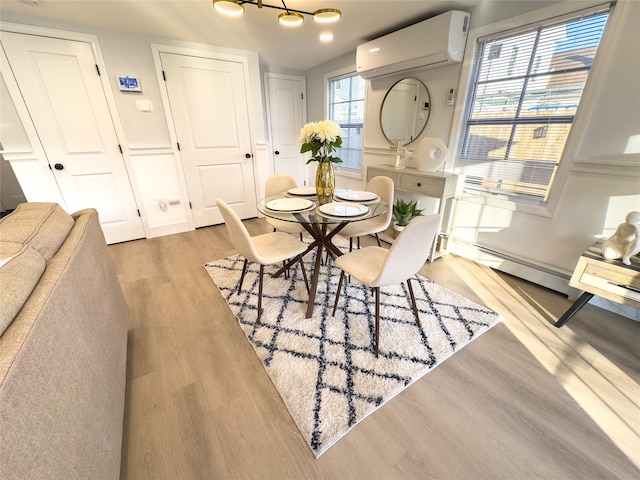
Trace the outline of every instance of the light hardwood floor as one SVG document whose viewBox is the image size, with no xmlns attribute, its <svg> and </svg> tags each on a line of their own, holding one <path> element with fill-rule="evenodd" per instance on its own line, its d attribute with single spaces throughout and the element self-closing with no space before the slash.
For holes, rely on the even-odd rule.
<svg viewBox="0 0 640 480">
<path fill-rule="evenodd" d="M 640 324 L 588 304 L 561 330 L 551 325 L 571 304 L 564 296 L 449 254 L 422 268 L 421 274 L 502 314 L 504 321 L 460 351 L 359 424 L 318 460 L 314 459 L 255 354 L 202 265 L 234 253 L 223 224 L 186 233 L 110 246 L 130 309 L 127 383 L 121 479 L 530 479 L 639 479 L 640 458 Z M 245 222 L 253 235 L 269 231 L 263 219 Z"/>
</svg>

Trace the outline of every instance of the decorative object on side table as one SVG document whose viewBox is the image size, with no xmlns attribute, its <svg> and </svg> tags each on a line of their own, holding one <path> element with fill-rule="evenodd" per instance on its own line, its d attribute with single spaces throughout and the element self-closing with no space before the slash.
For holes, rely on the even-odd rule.
<svg viewBox="0 0 640 480">
<path fill-rule="evenodd" d="M 423 210 L 418 208 L 417 201 L 413 200 L 409 202 L 405 202 L 403 199 L 399 198 L 393 206 L 393 215 L 396 221 L 393 224 L 394 238 L 405 228 L 412 219 L 422 215 Z"/>
<path fill-rule="evenodd" d="M 316 174 L 316 189 L 320 205 L 321 204 L 331 203 L 335 189 L 335 178 L 332 163 L 340 163 L 343 161 L 338 157 L 332 156 L 333 152 L 342 145 L 341 133 L 341 128 L 337 123 L 330 120 L 324 120 L 319 122 L 311 122 L 306 124 L 300 131 L 301 153 L 311 152 L 312 157 L 307 162 L 307 164 L 314 161 L 319 163 Z"/>
<path fill-rule="evenodd" d="M 436 137 L 425 137 L 417 144 L 416 148 L 411 151 L 410 156 L 414 161 L 417 170 L 419 171 L 432 172 L 438 170 L 446 161 L 449 155 L 449 150 L 442 140 Z"/>
<path fill-rule="evenodd" d="M 605 258 L 610 259 L 620 259 L 626 265 L 631 265 L 630 258 L 640 252 L 640 212 L 633 211 L 628 213 L 625 219 L 625 223 L 621 223 L 614 234 L 603 243 L 602 248 L 602 253 Z"/>
<path fill-rule="evenodd" d="M 405 160 L 406 150 L 401 141 L 397 141 L 390 147 L 389 160 L 389 165 L 397 169 L 401 169 L 405 167 Z"/>
</svg>

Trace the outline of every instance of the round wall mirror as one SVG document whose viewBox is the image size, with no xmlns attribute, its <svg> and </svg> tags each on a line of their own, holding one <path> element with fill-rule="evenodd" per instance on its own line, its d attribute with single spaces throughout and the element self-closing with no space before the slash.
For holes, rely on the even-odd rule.
<svg viewBox="0 0 640 480">
<path fill-rule="evenodd" d="M 417 139 L 424 129 L 428 120 L 431 106 L 429 93 L 427 88 L 422 81 L 414 78 L 405 78 L 395 83 L 386 94 L 381 107 L 380 116 L 381 129 L 386 139 L 392 143 L 399 142 L 406 145 Z"/>
</svg>

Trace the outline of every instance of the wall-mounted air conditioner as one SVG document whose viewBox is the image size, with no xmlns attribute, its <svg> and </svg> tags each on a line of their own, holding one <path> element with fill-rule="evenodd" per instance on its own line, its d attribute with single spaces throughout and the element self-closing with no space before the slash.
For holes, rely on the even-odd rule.
<svg viewBox="0 0 640 480">
<path fill-rule="evenodd" d="M 358 46 L 356 64 L 358 73 L 365 79 L 416 68 L 436 67 L 459 62 L 463 59 L 470 18 L 470 13 L 454 10 L 426 20 Z"/>
</svg>

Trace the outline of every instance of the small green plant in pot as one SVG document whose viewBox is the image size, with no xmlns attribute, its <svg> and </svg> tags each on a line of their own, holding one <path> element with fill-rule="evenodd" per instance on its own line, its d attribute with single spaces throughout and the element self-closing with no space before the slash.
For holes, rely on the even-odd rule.
<svg viewBox="0 0 640 480">
<path fill-rule="evenodd" d="M 411 220 L 422 215 L 423 210 L 418 208 L 417 201 L 412 201 L 406 202 L 399 198 L 393 206 L 393 216 L 396 220 L 393 226 L 395 236 L 406 227 Z"/>
</svg>

